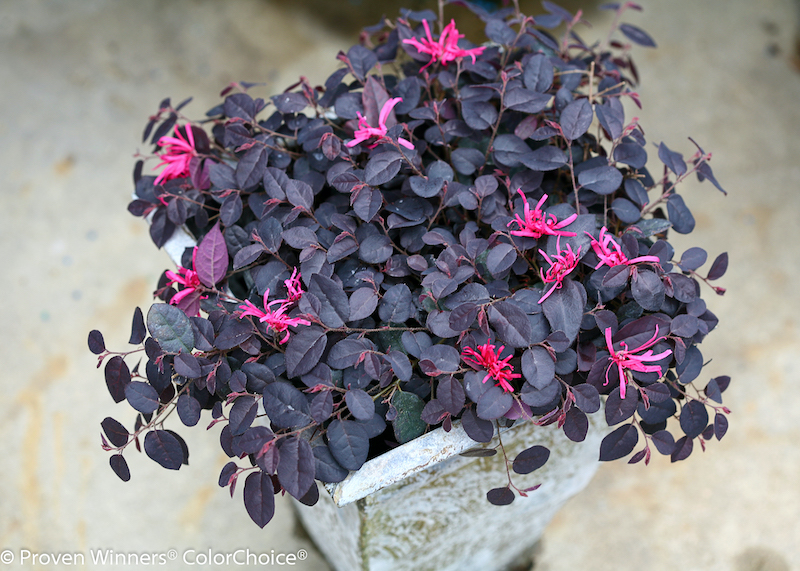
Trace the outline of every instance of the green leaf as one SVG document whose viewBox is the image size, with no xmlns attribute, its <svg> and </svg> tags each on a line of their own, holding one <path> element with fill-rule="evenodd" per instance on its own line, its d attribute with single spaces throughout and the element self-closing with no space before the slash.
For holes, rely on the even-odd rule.
<svg viewBox="0 0 800 571">
<path fill-rule="evenodd" d="M 194 346 L 194 336 L 190 320 L 181 309 L 167 304 L 155 304 L 148 310 L 147 321 L 147 328 L 151 335 L 165 352 L 172 353 L 178 353 L 182 351 L 190 353 Z"/>
<path fill-rule="evenodd" d="M 397 415 L 393 423 L 394 433 L 399 443 L 403 444 L 423 434 L 427 427 L 426 423 L 420 419 L 424 406 L 424 402 L 415 394 L 408 392 L 397 392 L 392 399 L 392 405 L 397 409 Z"/>
</svg>

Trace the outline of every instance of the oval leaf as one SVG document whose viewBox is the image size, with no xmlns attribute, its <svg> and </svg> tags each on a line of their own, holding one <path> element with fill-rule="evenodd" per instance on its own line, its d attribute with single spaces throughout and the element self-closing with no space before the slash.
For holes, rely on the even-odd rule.
<svg viewBox="0 0 800 571">
<path fill-rule="evenodd" d="M 147 433 L 144 440 L 144 449 L 148 457 L 155 461 L 163 467 L 167 469 L 178 470 L 184 462 L 184 450 L 180 442 L 176 436 L 169 432 L 164 430 L 154 430 Z"/>
</svg>

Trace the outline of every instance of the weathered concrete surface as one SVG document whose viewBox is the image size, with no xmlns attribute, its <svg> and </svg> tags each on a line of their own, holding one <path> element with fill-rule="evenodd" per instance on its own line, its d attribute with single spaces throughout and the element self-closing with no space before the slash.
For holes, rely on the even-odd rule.
<svg viewBox="0 0 800 571">
<path fill-rule="evenodd" d="M 19 550 L 86 554 L 87 568 L 144 568 L 136 565 L 92 566 L 89 549 L 113 550 L 117 554 L 178 551 L 179 558 L 165 569 L 197 568 L 180 561 L 189 550 L 230 553 L 239 548 L 287 553 L 307 549 L 309 556 L 297 568 L 313 571 L 328 568 L 306 540 L 293 534 L 294 515 L 283 501 L 267 530 L 258 530 L 244 514 L 239 490 L 232 501 L 216 485 L 216 473 L 226 461 L 201 427 L 183 431 L 191 451 L 191 466 L 169 473 L 142 456 L 131 456 L 132 481 L 124 485 L 111 472 L 99 444 L 99 422 L 109 414 L 131 426 L 133 414 L 108 398 L 85 341 L 89 329 L 100 328 L 111 348 L 125 348 L 133 306 L 147 307 L 156 279 L 169 261 L 151 246 L 144 224 L 124 212 L 131 187 L 130 174 L 143 125 L 162 97 L 196 97 L 186 112 L 198 116 L 217 101 L 214 95 L 231 80 L 265 81 L 264 96 L 287 87 L 301 74 L 318 83 L 335 67 L 334 54 L 352 42 L 297 5 L 253 0 L 112 1 L 0 1 L 0 125 L 4 207 L 0 212 L 0 257 L 6 293 L 0 331 L 3 371 L 0 375 L 0 551 L 10 548 L 19 561 Z M 709 184 L 689 183 L 682 192 L 699 222 L 691 240 L 714 254 L 727 249 L 731 256 L 726 297 L 708 299 L 722 323 L 703 345 L 703 354 L 714 359 L 703 375 L 731 374 L 735 380 L 725 399 L 733 413 L 727 438 L 677 465 L 656 458 L 650 466 L 604 465 L 586 491 L 567 504 L 546 531 L 537 570 L 800 569 L 797 522 L 800 515 L 800 424 L 797 420 L 800 298 L 796 294 L 800 253 L 794 239 L 800 217 L 800 171 L 794 145 L 800 126 L 800 77 L 791 62 L 796 16 L 791 0 L 650 0 L 641 14 L 633 12 L 625 19 L 650 31 L 659 45 L 658 50 L 637 49 L 644 109 L 638 112 L 650 140 L 691 156 L 689 135 L 714 154 L 712 167 L 729 194 L 726 199 Z M 589 12 L 599 32 L 606 15 Z"/>
</svg>

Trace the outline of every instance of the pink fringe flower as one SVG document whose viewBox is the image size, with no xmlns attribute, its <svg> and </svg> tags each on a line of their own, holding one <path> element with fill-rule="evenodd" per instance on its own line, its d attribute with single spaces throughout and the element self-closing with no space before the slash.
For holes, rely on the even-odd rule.
<svg viewBox="0 0 800 571">
<path fill-rule="evenodd" d="M 483 345 L 477 346 L 477 351 L 469 347 L 464 348 L 461 355 L 462 359 L 476 369 L 485 369 L 487 373 L 483 380 L 484 384 L 490 378 L 495 379 L 497 385 L 501 386 L 505 392 L 513 392 L 513 388 L 510 383 L 511 380 L 522 377 L 521 375 L 513 372 L 513 367 L 507 362 L 513 359 L 511 355 L 503 359 L 499 357 L 505 346 L 501 346 L 498 350 L 495 350 L 495 345 L 488 342 Z"/>
<path fill-rule="evenodd" d="M 153 184 L 157 185 L 165 181 L 191 176 L 189 166 L 193 157 L 197 156 L 194 138 L 191 125 L 186 125 L 183 130 L 186 135 L 185 139 L 178 127 L 174 131 L 175 137 L 163 136 L 158 141 L 158 145 L 164 148 L 164 152 L 160 155 L 161 161 L 153 170 L 166 166 L 155 180 Z"/>
<path fill-rule="evenodd" d="M 288 295 L 287 301 L 293 303 L 299 300 L 302 296 L 304 292 L 300 281 L 301 275 L 297 268 L 294 268 L 291 277 L 284 281 L 284 283 L 287 289 Z"/>
<path fill-rule="evenodd" d="M 409 44 L 415 47 L 418 52 L 431 55 L 431 59 L 420 71 L 425 69 L 437 61 L 444 65 L 463 57 L 471 57 L 474 65 L 477 56 L 483 53 L 485 47 L 478 47 L 466 50 L 458 48 L 458 40 L 465 36 L 459 33 L 453 19 L 443 30 L 438 41 L 434 41 L 427 20 L 422 21 L 427 38 L 418 39 L 416 38 L 404 39 L 403 43 Z"/>
<path fill-rule="evenodd" d="M 382 139 L 386 138 L 387 129 L 386 122 L 392 110 L 403 99 L 398 97 L 388 100 L 383 106 L 379 115 L 379 127 L 374 127 L 370 126 L 366 118 L 362 116 L 360 112 L 357 112 L 358 120 L 358 128 L 354 133 L 354 139 L 348 142 L 345 146 L 352 147 L 360 143 L 374 138 L 379 139 L 368 148 L 374 148 Z M 409 141 L 402 138 L 398 138 L 398 143 L 407 148 L 413 150 L 415 146 Z"/>
<path fill-rule="evenodd" d="M 555 216 L 551 214 L 546 214 L 540 209 L 549 196 L 545 193 L 532 211 L 526 197 L 522 190 L 518 188 L 518 192 L 523 199 L 524 209 L 524 220 L 520 218 L 519 214 L 515 214 L 515 219 L 508 223 L 508 227 L 515 223 L 519 226 L 519 230 L 512 230 L 510 234 L 516 236 L 525 237 L 529 237 L 537 239 L 544 235 L 567 236 L 576 236 L 576 233 L 563 230 L 560 229 L 569 225 L 577 218 L 577 213 L 559 222 Z"/>
<path fill-rule="evenodd" d="M 166 276 L 171 280 L 167 285 L 178 283 L 185 287 L 177 292 L 170 300 L 170 304 L 176 305 L 187 296 L 193 293 L 202 286 L 198 274 L 194 269 L 196 262 L 197 247 L 195 247 L 193 253 L 191 270 L 183 267 L 179 267 L 177 273 L 170 270 L 166 271 Z"/>
<path fill-rule="evenodd" d="M 660 264 L 660 259 L 656 256 L 646 255 L 628 259 L 622 251 L 620 246 L 609 232 L 605 226 L 600 230 L 599 239 L 596 239 L 587 232 L 586 233 L 591 239 L 591 245 L 595 253 L 600 260 L 594 269 L 598 269 L 605 264 L 610 268 L 620 265 L 630 265 L 641 262 L 648 262 L 656 264 Z"/>
<path fill-rule="evenodd" d="M 292 318 L 285 314 L 293 302 L 287 299 L 275 300 L 271 302 L 268 301 L 269 289 L 264 292 L 264 311 L 261 310 L 248 300 L 237 307 L 242 311 L 238 316 L 240 319 L 246 316 L 252 316 L 258 318 L 260 322 L 265 323 L 274 333 L 279 339 L 281 344 L 286 343 L 290 335 L 288 328 L 303 325 L 312 325 L 308 320 L 298 317 Z M 280 336 L 283 332 L 287 333 L 281 339 Z M 277 309 L 272 308 L 277 305 Z"/>
<path fill-rule="evenodd" d="M 658 326 L 656 326 L 655 333 L 651 339 L 635 349 L 629 350 L 625 342 L 620 342 L 621 350 L 615 351 L 613 347 L 611 328 L 606 328 L 604 333 L 611 363 L 605 374 L 606 384 L 609 382 L 608 375 L 611 366 L 617 365 L 620 381 L 620 398 L 625 398 L 627 380 L 625 374 L 625 370 L 644 372 L 656 372 L 662 374 L 661 365 L 648 365 L 644 363 L 658 361 L 673 353 L 669 349 L 653 356 L 653 351 L 649 348 L 659 341 L 658 334 Z M 632 354 L 645 349 L 650 349 L 639 356 Z"/>
<path fill-rule="evenodd" d="M 580 246 L 577 252 L 573 252 L 571 245 L 567 244 L 566 250 L 560 250 L 560 236 L 558 236 L 556 246 L 558 252 L 552 259 L 542 250 L 539 251 L 545 259 L 550 265 L 546 273 L 540 267 L 540 276 L 543 282 L 554 284 L 550 288 L 539 300 L 540 304 L 556 290 L 561 288 L 564 278 L 576 268 L 580 260 Z"/>
</svg>

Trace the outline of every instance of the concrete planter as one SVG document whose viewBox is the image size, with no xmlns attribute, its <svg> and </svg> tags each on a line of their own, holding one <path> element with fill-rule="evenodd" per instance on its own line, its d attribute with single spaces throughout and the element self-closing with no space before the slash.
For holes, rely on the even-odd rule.
<svg viewBox="0 0 800 571">
<path fill-rule="evenodd" d="M 550 459 L 544 467 L 527 476 L 514 475 L 514 484 L 521 488 L 541 483 L 541 487 L 526 498 L 519 497 L 510 505 L 497 507 L 488 503 L 484 494 L 491 488 L 504 486 L 508 481 L 501 454 L 484 458 L 459 456 L 460 452 L 479 446 L 457 424 L 449 434 L 440 428 L 368 462 L 341 483 L 326 486 L 328 493 L 321 492 L 319 502 L 311 508 L 297 503 L 298 516 L 315 543 L 336 571 L 490 571 L 504 569 L 516 559 L 533 549 L 550 520 L 565 502 L 584 488 L 597 470 L 600 441 L 609 430 L 601 414 L 590 415 L 589 435 L 583 443 L 570 442 L 557 426 L 538 427 L 529 422 L 520 422 L 500 435 L 510 459 L 523 449 L 540 443 L 551 450 Z M 489 446 L 498 444 L 496 437 Z"/>
</svg>

